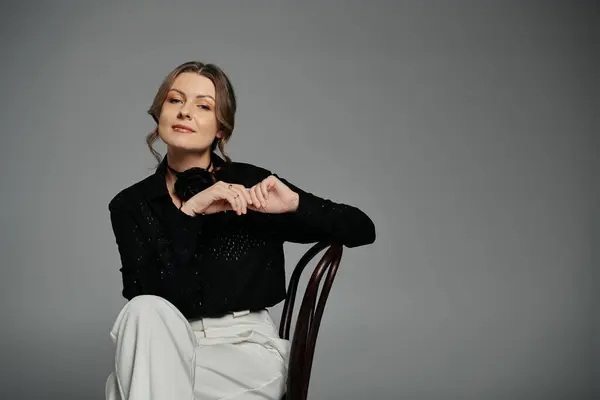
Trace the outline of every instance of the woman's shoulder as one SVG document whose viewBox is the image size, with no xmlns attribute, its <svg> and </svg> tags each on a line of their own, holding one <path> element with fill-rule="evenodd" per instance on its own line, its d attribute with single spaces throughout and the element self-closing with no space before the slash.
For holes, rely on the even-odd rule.
<svg viewBox="0 0 600 400">
<path fill-rule="evenodd" d="M 156 175 L 152 174 L 118 191 L 109 201 L 108 206 L 109 210 L 113 210 L 117 208 L 125 207 L 129 204 L 134 204 L 145 196 L 145 194 L 152 193 L 153 190 L 157 190 L 156 185 L 158 184 Z"/>
</svg>

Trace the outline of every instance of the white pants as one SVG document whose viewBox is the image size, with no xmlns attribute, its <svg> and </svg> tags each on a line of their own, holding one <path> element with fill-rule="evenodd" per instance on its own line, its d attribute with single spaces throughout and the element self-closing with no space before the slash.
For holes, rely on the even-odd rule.
<svg viewBox="0 0 600 400">
<path fill-rule="evenodd" d="M 173 304 L 161 297 L 152 295 L 139 295 L 130 300 L 119 313 L 110 334 L 116 348 L 115 369 L 108 377 L 105 388 L 106 400 L 217 400 L 234 399 L 238 400 L 265 399 L 280 400 L 284 393 L 289 355 L 289 341 L 279 338 L 275 324 L 267 310 L 234 313 L 218 318 L 204 318 L 188 321 Z"/>
</svg>

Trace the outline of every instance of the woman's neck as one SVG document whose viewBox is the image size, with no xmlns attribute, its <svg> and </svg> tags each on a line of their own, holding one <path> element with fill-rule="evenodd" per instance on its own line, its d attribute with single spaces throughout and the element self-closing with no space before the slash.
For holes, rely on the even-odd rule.
<svg viewBox="0 0 600 400">
<path fill-rule="evenodd" d="M 211 150 L 209 149 L 202 153 L 194 153 L 169 149 L 167 153 L 167 159 L 169 167 L 179 172 L 183 172 L 192 168 L 197 167 L 206 169 L 210 166 L 210 172 L 214 168 L 211 164 Z"/>
<path fill-rule="evenodd" d="M 206 169 L 210 165 L 209 171 L 214 171 L 214 165 L 210 162 L 212 152 L 210 149 L 202 153 L 180 152 L 172 149 L 168 149 L 167 154 L 167 162 L 169 167 L 178 172 L 183 172 L 192 168 L 197 167 Z M 168 168 L 166 168 L 166 182 L 169 193 L 174 197 L 174 186 L 176 179 L 175 174 Z"/>
</svg>

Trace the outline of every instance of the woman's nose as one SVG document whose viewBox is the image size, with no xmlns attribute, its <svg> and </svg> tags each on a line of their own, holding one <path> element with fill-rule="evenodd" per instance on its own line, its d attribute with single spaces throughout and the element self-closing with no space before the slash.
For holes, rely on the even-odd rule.
<svg viewBox="0 0 600 400">
<path fill-rule="evenodd" d="M 178 115 L 176 116 L 179 118 L 186 118 L 190 119 L 190 115 L 188 110 L 184 105 L 179 111 Z"/>
</svg>

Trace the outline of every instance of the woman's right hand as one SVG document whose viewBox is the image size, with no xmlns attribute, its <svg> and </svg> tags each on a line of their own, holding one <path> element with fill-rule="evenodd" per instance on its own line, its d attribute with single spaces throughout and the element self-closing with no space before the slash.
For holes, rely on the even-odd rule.
<svg viewBox="0 0 600 400">
<path fill-rule="evenodd" d="M 181 208 L 182 211 L 189 215 L 193 216 L 197 214 L 212 214 L 229 210 L 233 210 L 239 215 L 246 214 L 248 204 L 253 204 L 249 191 L 243 185 L 235 184 L 220 181 L 191 197 Z"/>
</svg>

